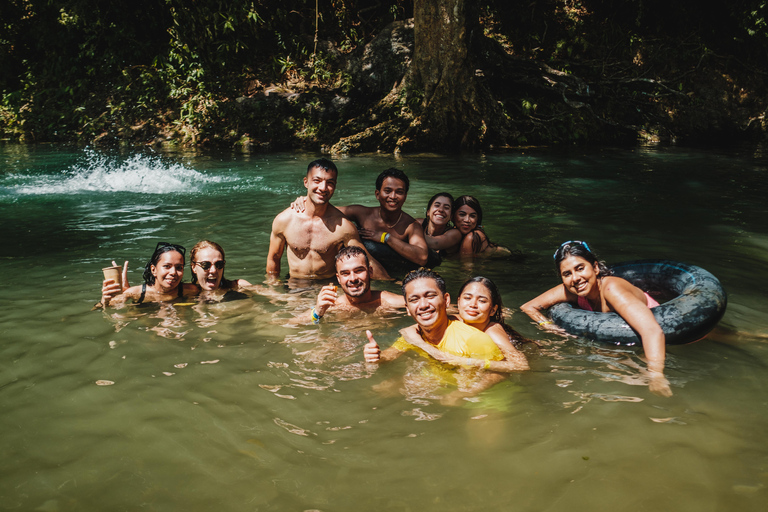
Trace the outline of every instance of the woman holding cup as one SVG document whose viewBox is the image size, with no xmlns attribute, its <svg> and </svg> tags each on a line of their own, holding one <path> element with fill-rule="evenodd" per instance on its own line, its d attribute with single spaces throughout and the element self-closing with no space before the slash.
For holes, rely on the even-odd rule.
<svg viewBox="0 0 768 512">
<path fill-rule="evenodd" d="M 138 286 L 129 287 L 127 280 L 127 260 L 124 265 L 119 280 L 115 278 L 115 270 L 120 269 L 117 265 L 104 269 L 105 278 L 103 282 L 101 305 L 105 307 L 109 306 L 118 307 L 131 298 L 136 305 L 146 302 L 162 302 L 171 301 L 182 297 L 186 294 L 198 295 L 200 289 L 196 284 L 182 284 L 184 266 L 185 248 L 179 245 L 163 242 L 159 242 L 143 273 L 144 283 Z"/>
</svg>

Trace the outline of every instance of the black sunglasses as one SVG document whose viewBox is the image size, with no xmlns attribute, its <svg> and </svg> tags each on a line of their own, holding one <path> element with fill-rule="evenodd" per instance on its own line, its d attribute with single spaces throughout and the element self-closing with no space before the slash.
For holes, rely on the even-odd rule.
<svg viewBox="0 0 768 512">
<path fill-rule="evenodd" d="M 185 257 L 186 249 L 182 246 L 165 242 L 158 242 L 157 247 L 156 245 L 155 253 L 157 253 L 159 249 L 167 247 L 171 248 L 179 252 Z"/>
<path fill-rule="evenodd" d="M 219 270 L 223 269 L 225 265 L 225 260 L 219 260 L 221 261 L 212 262 L 208 261 L 192 262 L 193 264 L 201 267 L 205 271 L 209 270 L 210 266 L 215 266 L 216 269 Z"/>
</svg>

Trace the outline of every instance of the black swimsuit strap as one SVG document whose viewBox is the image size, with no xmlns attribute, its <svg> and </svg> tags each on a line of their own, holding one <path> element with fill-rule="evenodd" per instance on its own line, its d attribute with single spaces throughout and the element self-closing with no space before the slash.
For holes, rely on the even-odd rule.
<svg viewBox="0 0 768 512">
<path fill-rule="evenodd" d="M 179 292 L 178 293 L 178 297 L 181 298 L 185 295 L 183 293 L 184 289 L 184 285 L 183 283 L 179 283 L 178 288 Z"/>
<path fill-rule="evenodd" d="M 146 291 L 146 283 L 143 283 L 142 286 L 142 290 L 139 298 L 136 304 L 142 304 L 143 300 L 144 302 Z"/>
</svg>

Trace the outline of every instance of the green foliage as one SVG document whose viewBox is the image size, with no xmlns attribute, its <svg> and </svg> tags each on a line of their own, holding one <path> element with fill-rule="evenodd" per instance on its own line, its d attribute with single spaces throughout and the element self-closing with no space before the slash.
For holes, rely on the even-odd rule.
<svg viewBox="0 0 768 512">
<path fill-rule="evenodd" d="M 25 133 L 30 140 L 89 140 L 105 134 L 117 138 L 130 137 L 134 126 L 172 124 L 196 141 L 204 140 L 212 125 L 224 119 L 226 99 L 243 94 L 243 87 L 256 76 L 266 82 L 292 78 L 350 87 L 349 78 L 335 68 L 336 64 L 328 54 L 311 55 L 315 30 L 315 0 L 134 0 L 127 2 L 97 0 L 5 0 L 0 3 L 0 113 L 0 133 L 19 136 Z M 410 2 L 400 0 L 383 4 L 375 0 L 320 0 L 319 39 L 337 41 L 340 51 L 350 52 L 393 18 L 411 13 Z"/>
<path fill-rule="evenodd" d="M 525 115 L 531 115 L 535 112 L 537 108 L 537 104 L 528 99 L 524 99 L 523 98 L 521 107 L 522 109 L 522 113 Z"/>
<path fill-rule="evenodd" d="M 317 12 L 315 0 L 134 0 L 125 3 L 112 0 L 2 0 L 0 10 L 0 134 L 39 141 L 106 139 L 144 141 L 165 129 L 177 131 L 186 141 L 244 140 L 244 131 L 290 136 L 290 129 L 312 139 L 333 125 L 313 100 L 288 112 L 273 110 L 271 103 L 249 108 L 245 121 L 235 99 L 256 94 L 270 84 L 288 83 L 347 91 L 354 87 L 351 77 L 343 72 L 343 58 L 369 41 L 390 21 L 412 17 L 414 0 L 319 0 Z M 663 1 L 659 0 L 539 0 L 535 2 L 484 1 L 478 10 L 486 32 L 515 55 L 555 62 L 554 67 L 584 76 L 580 63 L 624 58 L 638 74 L 650 74 L 645 65 L 652 50 L 669 53 L 672 67 L 691 68 L 704 56 L 726 51 L 741 58 L 768 56 L 768 1 L 746 0 L 709 7 L 698 0 Z M 546 102 L 525 91 L 505 106 L 511 117 L 560 115 L 546 112 Z M 404 91 L 399 100 L 404 115 L 419 109 L 423 91 L 414 88 Z M 585 132 L 572 127 L 552 136 L 586 138 Z M 317 35 L 320 43 L 314 55 L 316 13 L 320 15 Z M 685 56 L 675 41 L 684 41 L 691 46 Z M 684 92 L 687 85 L 681 77 L 673 86 Z M 658 40 L 668 41 L 666 46 L 651 46 Z"/>
</svg>

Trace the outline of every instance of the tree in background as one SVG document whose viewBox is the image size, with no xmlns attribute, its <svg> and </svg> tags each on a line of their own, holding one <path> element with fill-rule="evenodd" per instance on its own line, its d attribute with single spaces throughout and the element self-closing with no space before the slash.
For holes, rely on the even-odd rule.
<svg viewBox="0 0 768 512">
<path fill-rule="evenodd" d="M 0 6 L 0 134 L 26 141 L 143 142 L 166 139 L 188 144 L 259 145 L 270 147 L 331 147 L 339 151 L 392 150 L 442 150 L 512 144 L 630 139 L 642 131 L 684 135 L 736 133 L 744 126 L 762 126 L 765 111 L 764 72 L 768 45 L 765 0 L 743 0 L 717 5 L 688 0 L 670 3 L 659 0 L 535 0 L 531 2 L 440 0 L 182 0 L 5 0 Z M 408 50 L 392 70 L 401 74 L 373 93 L 356 71 L 373 40 L 395 36 Z M 413 16 L 415 29 L 405 21 Z M 369 79 L 379 70 L 367 70 Z"/>
</svg>

